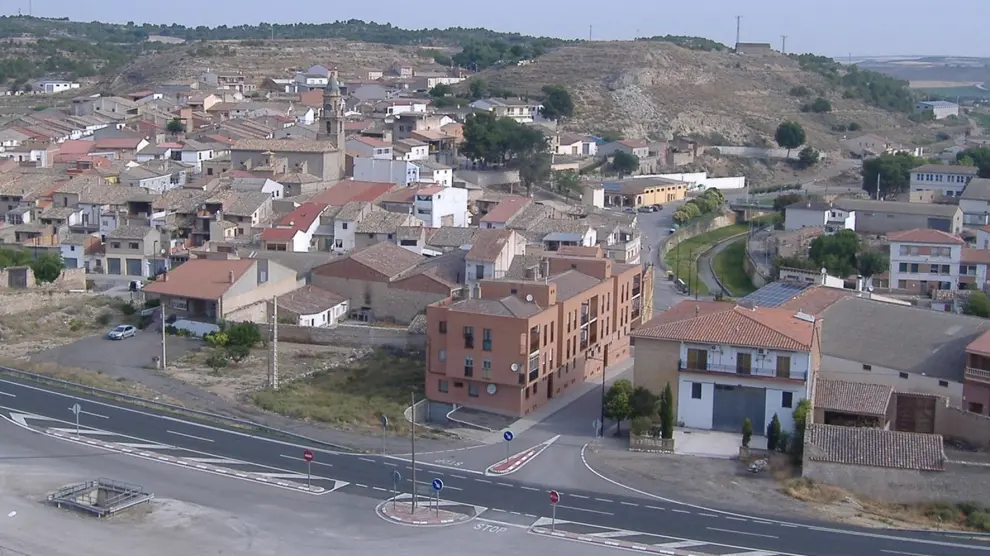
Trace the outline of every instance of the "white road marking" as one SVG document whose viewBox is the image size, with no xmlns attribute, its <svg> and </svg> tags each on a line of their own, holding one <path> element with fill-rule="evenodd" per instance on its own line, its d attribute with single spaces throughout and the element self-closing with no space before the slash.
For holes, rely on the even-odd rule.
<svg viewBox="0 0 990 556">
<path fill-rule="evenodd" d="M 491 519 L 483 518 L 476 518 L 475 521 L 479 521 L 489 523 L 500 525 L 508 527 L 513 527 L 523 529 L 529 529 L 529 526 L 512 523 L 495 520 Z"/>
<path fill-rule="evenodd" d="M 494 484 L 505 487 L 513 487 L 513 485 L 512 484 L 501 482 L 499 482 Z"/>
<path fill-rule="evenodd" d="M 676 513 L 690 514 L 691 512 L 689 511 L 673 508 L 670 510 Z"/>
<path fill-rule="evenodd" d="M 697 514 L 700 516 L 714 518 L 720 517 L 716 514 L 702 513 Z"/>
<path fill-rule="evenodd" d="M 775 556 L 779 553 L 769 551 L 757 550 L 755 551 L 751 551 L 739 553 L 735 553 L 724 555 L 722 556 Z"/>
<path fill-rule="evenodd" d="M 623 501 L 619 503 L 622 505 L 636 507 L 640 506 L 639 505 L 639 504 L 628 502 Z"/>
<path fill-rule="evenodd" d="M 333 467 L 333 464 L 313 460 L 308 464 L 318 465 L 326 467 Z M 280 458 L 281 457 L 295 461 L 303 461 L 301 457 L 282 454 L 280 454 Z M 249 461 L 244 463 L 250 463 Z"/>
<path fill-rule="evenodd" d="M 601 511 L 569 506 L 563 505 L 558 505 L 559 508 L 569 509 L 573 510 L 586 512 L 604 515 L 610 515 L 614 516 L 614 513 Z"/>
<path fill-rule="evenodd" d="M 456 475 L 452 474 L 451 476 L 454 478 L 460 479 L 467 480 L 467 477 L 463 476 Z"/>
<path fill-rule="evenodd" d="M 520 486 L 521 489 L 532 491 L 539 491 L 539 489 L 532 487 L 524 486 Z"/>
<path fill-rule="evenodd" d="M 375 460 L 368 458 L 362 457 L 357 458 L 362 461 L 370 462 L 371 463 L 375 463 Z"/>
<path fill-rule="evenodd" d="M 928 555 L 919 553 L 907 552 L 887 550 L 881 550 L 881 552 L 893 554 L 896 554 L 910 556 L 930 556 Z"/>
<path fill-rule="evenodd" d="M 711 544 L 706 542 L 693 540 L 686 540 L 682 541 L 671 542 L 667 543 L 655 544 L 653 546 L 660 548 L 667 549 L 687 548 L 709 544 Z"/>
<path fill-rule="evenodd" d="M 573 494 L 569 494 L 568 496 L 581 499 L 589 499 L 589 497 L 588 496 Z"/>
<path fill-rule="evenodd" d="M 590 537 L 599 538 L 610 538 L 628 536 L 634 535 L 635 533 L 630 531 L 620 530 L 614 531 L 608 531 L 604 532 L 587 534 L 586 536 Z"/>
<path fill-rule="evenodd" d="M 174 431 L 170 430 L 166 430 L 167 433 L 188 438 L 203 441 L 205 442 L 214 443 L 214 440 L 208 438 L 196 436 L 184 433 Z"/>
<path fill-rule="evenodd" d="M 218 464 L 236 464 L 243 463 L 238 461 L 224 458 L 183 458 L 193 461 L 201 463 Z"/>
<path fill-rule="evenodd" d="M 149 449 L 172 449 L 172 447 L 167 445 L 148 443 L 113 443 L 119 446 L 125 446 L 129 448 L 146 450 Z"/>
<path fill-rule="evenodd" d="M 75 428 L 65 427 L 67 428 L 52 428 L 51 430 L 73 435 L 111 436 L 120 436 L 116 433 L 102 430 L 88 429 L 82 428 L 77 432 Z"/>
<path fill-rule="evenodd" d="M 666 510 L 665 508 L 648 505 L 645 505 L 646 508 L 660 511 L 664 511 Z"/>
<path fill-rule="evenodd" d="M 609 499 L 599 498 L 596 497 L 595 500 L 597 501 L 609 503 L 613 503 L 613 501 Z"/>
<path fill-rule="evenodd" d="M 724 519 L 735 521 L 745 522 L 749 520 L 746 519 L 737 517 L 729 516 L 728 516 Z"/>
<path fill-rule="evenodd" d="M 726 529 L 707 527 L 706 529 L 723 532 L 752 536 L 777 539 L 780 538 L 777 536 L 769 535 L 746 532 L 739 531 Z"/>
<path fill-rule="evenodd" d="M 492 484 L 492 481 L 491 481 L 484 479 L 475 479 L 475 481 L 484 483 L 488 484 Z"/>
<path fill-rule="evenodd" d="M 0 395 L 2 395 L 10 397 L 15 397 L 16 399 L 16 395 L 14 394 L 9 393 L 0 391 Z"/>
<path fill-rule="evenodd" d="M 80 413 L 86 415 L 92 416 L 105 419 L 111 419 L 109 418 L 111 417 L 100 414 L 86 411 L 81 409 Z"/>
<path fill-rule="evenodd" d="M 257 475 L 264 477 L 276 479 L 296 479 L 305 478 L 305 475 L 302 475 L 294 473 L 254 473 Z"/>
</svg>

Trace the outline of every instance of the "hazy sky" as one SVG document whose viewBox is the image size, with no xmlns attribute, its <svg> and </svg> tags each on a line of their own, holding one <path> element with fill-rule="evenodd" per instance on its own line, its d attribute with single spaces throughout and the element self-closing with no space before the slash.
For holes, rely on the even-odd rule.
<svg viewBox="0 0 990 556">
<path fill-rule="evenodd" d="M 665 34 L 704 36 L 729 44 L 735 41 L 736 15 L 743 16 L 741 37 L 744 42 L 770 42 L 779 48 L 782 35 L 787 35 L 787 52 L 811 52 L 833 56 L 920 54 L 990 56 L 990 43 L 983 38 L 990 15 L 990 0 L 955 0 L 942 6 L 929 0 L 613 0 L 605 2 L 590 0 L 495 0 L 479 3 L 462 0 L 378 0 L 374 2 L 330 2 L 311 0 L 169 0 L 165 2 L 136 2 L 132 0 L 0 0 L 0 14 L 27 13 L 30 1 L 34 15 L 90 21 L 176 23 L 192 26 L 254 24 L 265 20 L 283 23 L 358 19 L 380 21 L 407 28 L 463 26 L 480 27 L 538 35 L 586 38 L 591 24 L 594 39 L 622 39 Z"/>
</svg>

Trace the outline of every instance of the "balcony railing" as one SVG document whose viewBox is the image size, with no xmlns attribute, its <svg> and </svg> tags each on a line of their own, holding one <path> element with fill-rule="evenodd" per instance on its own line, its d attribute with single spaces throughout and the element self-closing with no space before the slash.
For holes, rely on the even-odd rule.
<svg viewBox="0 0 990 556">
<path fill-rule="evenodd" d="M 986 383 L 990 383 L 990 370 L 987 370 L 970 367 L 965 367 L 964 380 L 972 380 Z"/>
<path fill-rule="evenodd" d="M 539 377 L 539 370 L 537 367 L 537 369 L 530 372 L 528 378 L 529 382 L 536 381 Z"/>
<path fill-rule="evenodd" d="M 540 350 L 540 340 L 538 336 L 535 337 L 531 336 L 530 340 L 529 349 L 531 354 L 536 352 Z"/>
<path fill-rule="evenodd" d="M 795 380 L 806 380 L 806 373 L 793 370 L 788 371 L 787 376 L 778 377 L 775 368 L 757 368 L 753 367 L 743 368 L 738 368 L 735 366 L 707 364 L 703 366 L 696 363 L 690 363 L 683 360 L 679 360 L 679 370 L 690 372 L 706 372 L 724 374 L 730 374 L 738 376 L 749 376 L 761 378 L 771 378 Z"/>
</svg>

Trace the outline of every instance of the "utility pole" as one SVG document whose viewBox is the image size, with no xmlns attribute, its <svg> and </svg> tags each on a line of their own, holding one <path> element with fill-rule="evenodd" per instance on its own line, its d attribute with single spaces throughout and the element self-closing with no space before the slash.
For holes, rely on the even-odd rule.
<svg viewBox="0 0 990 556">
<path fill-rule="evenodd" d="M 736 26 L 736 48 L 740 42 L 741 34 L 741 22 L 742 16 L 736 16 L 737 25 Z"/>
<path fill-rule="evenodd" d="M 881 174 L 878 170 L 876 189 L 876 198 L 878 201 L 881 200 L 880 191 L 881 178 Z"/>
<path fill-rule="evenodd" d="M 589 25 L 589 31 L 588 40 L 591 41 L 592 41 L 593 28 L 593 25 Z"/>
<path fill-rule="evenodd" d="M 781 51 L 782 54 L 786 54 L 786 42 L 787 36 L 785 35 L 781 35 L 782 42 Z"/>
<path fill-rule="evenodd" d="M 278 379 L 278 314 L 277 297 L 273 297 L 272 333 L 271 362 L 271 367 L 270 386 L 273 390 L 277 390 L 279 386 Z"/>
<path fill-rule="evenodd" d="M 415 405 L 416 403 L 414 390 L 411 394 L 411 450 L 412 454 L 411 458 L 412 476 L 412 511 L 415 512 L 417 505 L 417 494 L 416 471 L 415 437 L 416 415 Z"/>
<path fill-rule="evenodd" d="M 167 367 L 166 356 L 166 325 L 165 303 L 160 301 L 161 317 L 161 327 L 162 331 L 161 342 L 161 370 L 165 371 Z"/>
</svg>

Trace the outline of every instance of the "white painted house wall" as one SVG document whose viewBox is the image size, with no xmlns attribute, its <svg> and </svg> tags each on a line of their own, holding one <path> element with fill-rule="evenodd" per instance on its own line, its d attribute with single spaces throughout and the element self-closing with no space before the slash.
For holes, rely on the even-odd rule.
<svg viewBox="0 0 990 556">
<path fill-rule="evenodd" d="M 823 378 L 889 386 L 896 392 L 930 394 L 948 398 L 952 406 L 963 407 L 963 383 L 932 377 L 850 360 L 823 353 L 818 375 Z"/>
<path fill-rule="evenodd" d="M 788 207 L 785 212 L 785 231 L 793 231 L 808 227 L 824 227 L 827 220 L 827 211 L 816 209 L 812 209 Z"/>
</svg>

